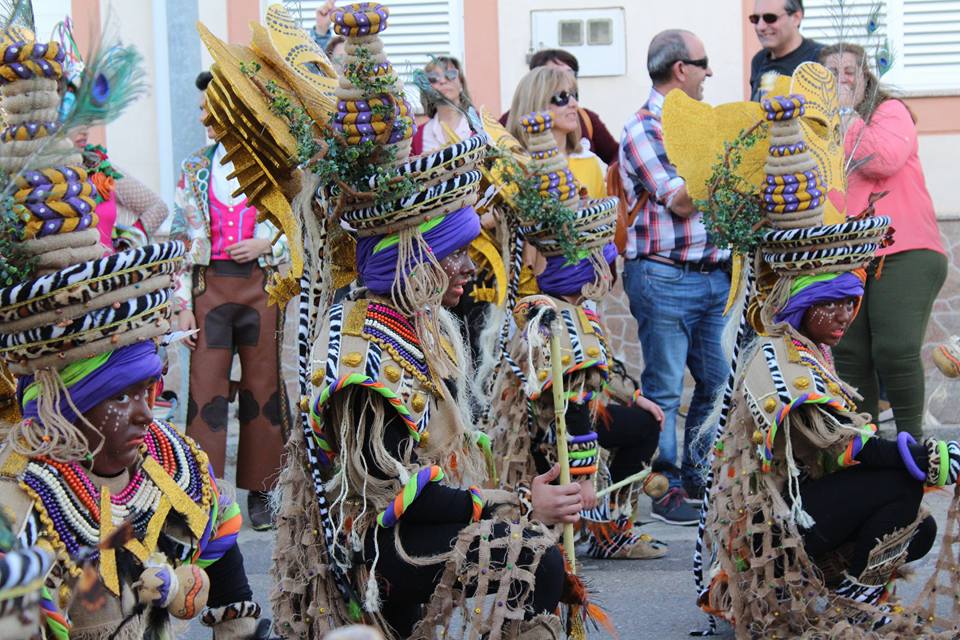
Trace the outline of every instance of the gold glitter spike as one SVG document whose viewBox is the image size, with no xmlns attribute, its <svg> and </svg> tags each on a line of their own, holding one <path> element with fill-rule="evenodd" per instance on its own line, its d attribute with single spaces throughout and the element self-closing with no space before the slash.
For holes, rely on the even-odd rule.
<svg viewBox="0 0 960 640">
<path fill-rule="evenodd" d="M 116 559 L 116 551 L 107 545 L 110 535 L 114 529 L 112 521 L 112 505 L 108 488 L 104 485 L 101 489 L 100 502 L 100 536 L 99 540 L 102 547 L 100 551 L 99 566 L 99 572 L 105 587 L 115 596 L 119 596 L 120 592 L 119 580 Z"/>
<path fill-rule="evenodd" d="M 184 516 L 188 527 L 195 537 L 200 538 L 205 530 L 209 517 L 209 513 L 191 499 L 166 472 L 154 458 L 147 456 L 144 461 L 143 469 L 167 498 L 174 510 Z M 200 474 L 204 473 L 205 467 L 201 466 Z"/>
</svg>

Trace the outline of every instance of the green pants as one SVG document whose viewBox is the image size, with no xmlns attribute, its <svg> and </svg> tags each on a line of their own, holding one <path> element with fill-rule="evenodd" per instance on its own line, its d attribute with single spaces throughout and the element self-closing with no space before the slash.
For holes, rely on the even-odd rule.
<svg viewBox="0 0 960 640">
<path fill-rule="evenodd" d="M 882 379 L 898 430 L 908 432 L 919 439 L 922 434 L 925 394 L 924 372 L 921 360 L 921 352 L 928 322 L 935 299 L 946 278 L 947 260 L 945 256 L 932 250 L 911 250 L 886 256 L 879 280 L 875 276 L 876 265 L 869 268 L 865 292 L 860 312 L 841 341 L 833 350 L 837 369 L 841 378 L 858 389 L 863 398 L 859 411 L 871 413 L 875 422 L 878 418 L 879 386 Z"/>
</svg>

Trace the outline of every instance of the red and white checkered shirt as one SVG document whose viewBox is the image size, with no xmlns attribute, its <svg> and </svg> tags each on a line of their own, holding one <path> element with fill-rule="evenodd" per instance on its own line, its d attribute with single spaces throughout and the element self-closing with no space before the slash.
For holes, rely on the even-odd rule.
<svg viewBox="0 0 960 640">
<path fill-rule="evenodd" d="M 638 214 L 633 227 L 628 230 L 627 258 L 657 255 L 679 262 L 702 263 L 714 263 L 727 260 L 730 254 L 729 250 L 716 248 L 710 241 L 700 212 L 686 218 L 673 214 L 669 208 L 676 194 L 685 183 L 667 157 L 663 141 L 662 116 L 664 96 L 653 88 L 646 104 L 626 122 L 621 138 L 619 156 L 620 176 L 631 208 L 645 190 L 650 196 Z"/>
</svg>

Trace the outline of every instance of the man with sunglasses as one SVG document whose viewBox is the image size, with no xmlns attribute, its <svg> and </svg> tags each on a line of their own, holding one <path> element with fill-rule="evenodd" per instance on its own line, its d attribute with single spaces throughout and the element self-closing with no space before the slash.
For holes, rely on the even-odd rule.
<svg viewBox="0 0 960 640">
<path fill-rule="evenodd" d="M 765 78 L 767 74 L 792 75 L 797 66 L 804 62 L 818 60 L 820 51 L 824 45 L 811 39 L 804 38 L 799 31 L 804 12 L 802 0 L 755 0 L 753 13 L 747 17 L 753 27 L 763 48 L 751 60 L 751 100 L 759 101 L 769 84 Z"/>
<path fill-rule="evenodd" d="M 712 75 L 703 42 L 689 31 L 667 30 L 654 37 L 649 46 L 647 65 L 653 88 L 645 105 L 627 121 L 621 138 L 619 169 L 629 209 L 642 202 L 633 226 L 628 231 L 623 280 L 632 315 L 636 318 L 644 360 L 642 387 L 644 396 L 662 408 L 664 415 L 655 467 L 670 478 L 670 490 L 653 504 L 652 516 L 669 524 L 692 525 L 699 521 L 699 511 L 691 504 L 703 496 L 705 446 L 712 438 L 697 438 L 711 410 L 713 401 L 729 373 L 721 346 L 723 312 L 730 287 L 729 252 L 710 243 L 701 216 L 688 193 L 684 181 L 670 163 L 664 147 L 661 117 L 666 94 L 677 88 L 696 100 L 703 100 L 703 82 Z M 685 422 L 682 456 L 678 456 L 676 423 L 683 391 L 685 367 L 689 369 L 696 384 Z"/>
</svg>

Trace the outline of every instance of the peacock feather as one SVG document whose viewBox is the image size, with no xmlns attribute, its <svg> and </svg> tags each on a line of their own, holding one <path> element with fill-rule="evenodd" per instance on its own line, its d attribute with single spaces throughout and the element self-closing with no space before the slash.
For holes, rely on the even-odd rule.
<svg viewBox="0 0 960 640">
<path fill-rule="evenodd" d="M 106 36 L 88 57 L 74 102 L 64 115 L 62 130 L 67 131 L 108 123 L 116 119 L 129 106 L 148 91 L 142 55 L 132 46 L 123 46 L 119 42 L 111 43 Z"/>
<path fill-rule="evenodd" d="M 26 31 L 33 33 L 35 32 L 35 22 L 33 9 L 31 0 L 0 0 L 0 30 L 5 34 L 10 34 L 12 33 L 21 34 Z M 22 36 L 18 36 L 13 39 L 22 40 Z"/>
</svg>

